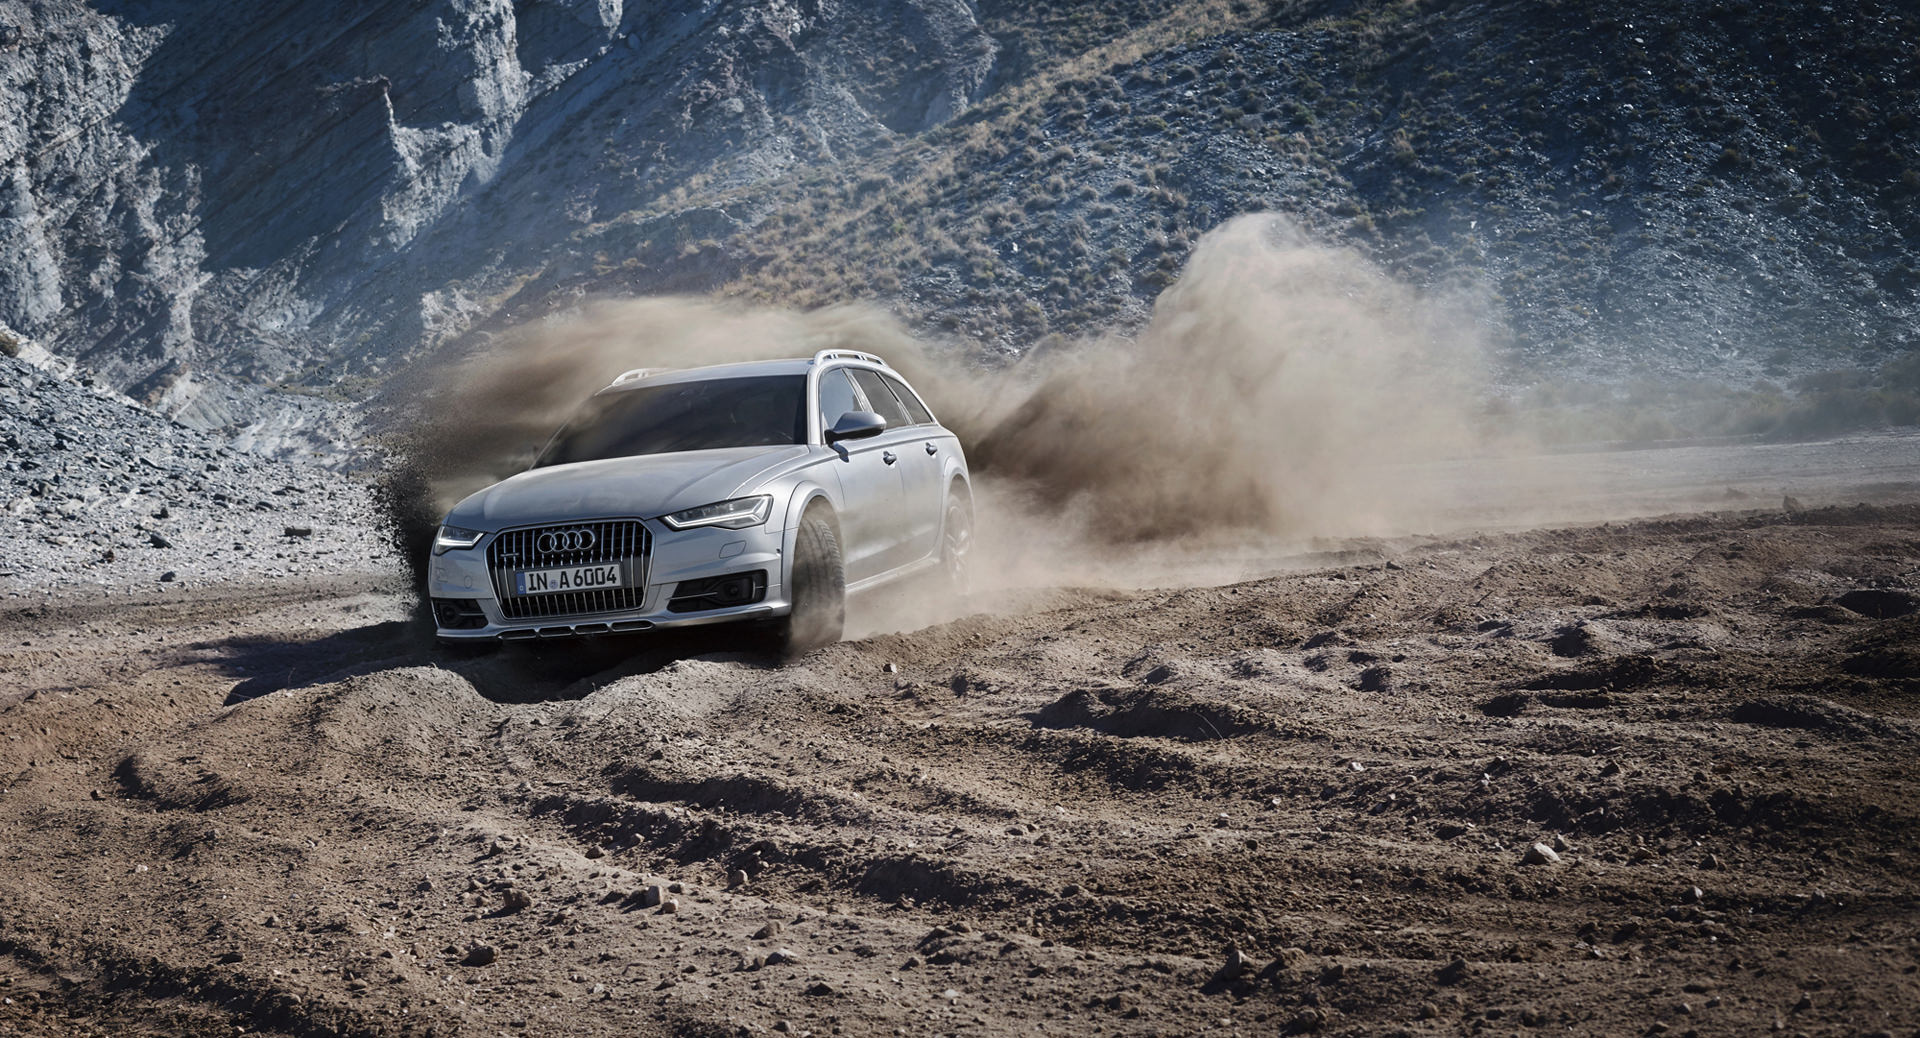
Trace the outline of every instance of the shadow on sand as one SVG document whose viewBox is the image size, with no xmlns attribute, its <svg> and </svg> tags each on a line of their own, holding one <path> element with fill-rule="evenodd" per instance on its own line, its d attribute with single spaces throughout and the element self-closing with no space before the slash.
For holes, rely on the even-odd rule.
<svg viewBox="0 0 1920 1038">
<path fill-rule="evenodd" d="M 767 638 L 729 627 L 697 628 L 671 633 L 615 635 L 497 644 L 489 651 L 443 645 L 433 635 L 431 625 L 414 619 L 376 623 L 306 640 L 268 637 L 242 637 L 207 644 L 228 674 L 240 680 L 225 701 L 229 706 L 276 692 L 328 684 L 359 675 L 409 667 L 433 666 L 461 674 L 487 699 L 501 703 L 525 703 L 584 697 L 599 687 L 628 676 L 653 672 L 685 658 L 721 656 L 748 665 L 772 668 L 783 664 Z"/>
</svg>

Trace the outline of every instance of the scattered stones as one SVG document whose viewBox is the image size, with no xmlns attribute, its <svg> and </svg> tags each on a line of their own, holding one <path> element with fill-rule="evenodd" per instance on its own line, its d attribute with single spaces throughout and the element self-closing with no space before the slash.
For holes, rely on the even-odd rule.
<svg viewBox="0 0 1920 1038">
<path fill-rule="evenodd" d="M 659 883 L 646 886 L 642 891 L 640 897 L 640 907 L 645 908 L 657 907 L 662 904 L 665 899 L 665 890 Z"/>
<path fill-rule="evenodd" d="M 830 997 L 836 994 L 835 989 L 825 981 L 818 981 L 804 989 L 804 994 L 809 997 Z"/>
<path fill-rule="evenodd" d="M 749 876 L 744 870 L 738 869 L 734 869 L 729 874 L 728 878 L 729 886 L 735 888 L 746 886 L 749 882 Z"/>
<path fill-rule="evenodd" d="M 169 570 L 164 572 L 158 577 L 158 581 L 162 583 L 168 583 L 175 582 L 178 576 L 176 571 Z"/>
<path fill-rule="evenodd" d="M 584 856 L 589 859 L 599 859 L 605 857 L 605 850 L 597 844 L 588 847 L 584 852 Z"/>
<path fill-rule="evenodd" d="M 497 961 L 498 953 L 494 947 L 485 943 L 475 943 L 470 946 L 460 964 L 469 967 L 482 967 L 490 965 Z"/>
<path fill-rule="evenodd" d="M 1437 982 L 1444 985 L 1451 985 L 1461 983 L 1469 974 L 1469 965 L 1464 959 L 1455 958 L 1437 970 L 1435 976 Z"/>
<path fill-rule="evenodd" d="M 751 939 L 758 941 L 769 939 L 779 934 L 782 928 L 778 921 L 770 921 L 754 932 Z"/>
<path fill-rule="evenodd" d="M 1701 902 L 1704 898 L 1704 893 L 1700 887 L 1696 886 L 1692 886 L 1683 892 L 1682 898 L 1685 903 L 1694 904 Z"/>
<path fill-rule="evenodd" d="M 518 888 L 505 891 L 502 913 L 505 914 L 518 912 L 531 907 L 532 903 L 530 895 Z"/>
<path fill-rule="evenodd" d="M 659 914 L 676 914 L 679 910 L 679 901 L 674 898 L 667 898 L 659 905 Z"/>
<path fill-rule="evenodd" d="M 1328 1023 L 1327 1012 L 1317 1007 L 1307 1007 L 1295 1014 L 1288 1023 L 1289 1033 L 1309 1033 L 1318 1031 Z"/>
<path fill-rule="evenodd" d="M 351 568 L 394 561 L 366 481 L 297 461 L 245 453 L 221 444 L 222 433 L 196 430 L 91 387 L 86 377 L 74 378 L 12 358 L 0 357 L 0 560 L 0 595 L 30 588 L 166 586 L 239 578 L 282 577 L 317 564 Z M 314 529 L 311 537 L 269 544 L 261 535 L 281 530 L 275 521 Z M 267 487 L 294 486 L 297 492 L 263 501 Z M 191 570 L 167 569 L 165 563 L 190 561 Z"/>
<path fill-rule="evenodd" d="M 284 526 L 284 536 L 290 539 L 310 538 L 314 532 L 313 527 L 289 526 Z"/>
<path fill-rule="evenodd" d="M 1225 962 L 1218 972 L 1217 977 L 1222 980 L 1231 980 L 1239 978 L 1254 968 L 1255 963 L 1236 945 L 1228 947 Z"/>
<path fill-rule="evenodd" d="M 1530 846 L 1524 854 L 1522 860 L 1522 864 L 1539 866 L 1556 864 L 1561 860 L 1559 854 L 1551 847 L 1546 844 L 1536 842 Z"/>
<path fill-rule="evenodd" d="M 1554 851 L 1563 854 L 1568 853 L 1574 850 L 1574 846 L 1561 835 L 1557 834 L 1552 839 L 1550 845 Z"/>
</svg>

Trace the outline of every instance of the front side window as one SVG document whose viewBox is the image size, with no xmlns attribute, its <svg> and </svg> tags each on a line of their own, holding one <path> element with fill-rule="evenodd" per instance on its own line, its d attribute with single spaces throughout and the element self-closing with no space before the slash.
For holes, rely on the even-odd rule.
<svg viewBox="0 0 1920 1038">
<path fill-rule="evenodd" d="M 843 369 L 833 369 L 822 374 L 819 380 L 819 412 L 822 432 L 832 429 L 840 417 L 849 412 L 862 409 L 857 396 Z"/>
<path fill-rule="evenodd" d="M 593 397 L 559 432 L 534 464 L 540 467 L 619 457 L 736 447 L 806 443 L 806 378 L 804 374 L 711 379 L 636 387 Z"/>
<path fill-rule="evenodd" d="M 886 386 L 880 375 L 872 370 L 856 368 L 847 370 L 859 385 L 873 410 L 884 418 L 889 429 L 897 428 L 913 424 L 907 412 Z"/>
</svg>

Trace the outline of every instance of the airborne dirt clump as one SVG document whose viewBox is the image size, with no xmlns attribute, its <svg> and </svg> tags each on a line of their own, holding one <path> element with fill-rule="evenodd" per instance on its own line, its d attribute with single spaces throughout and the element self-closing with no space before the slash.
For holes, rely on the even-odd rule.
<svg viewBox="0 0 1920 1038">
<path fill-rule="evenodd" d="M 1597 1033 L 1899 1030 L 1919 1017 L 1914 741 L 1920 734 L 1916 617 L 1858 612 L 1859 591 L 1911 592 L 1920 579 L 1920 506 L 1707 515 L 1505 534 L 1375 539 L 1261 580 L 1204 589 L 1036 591 L 990 615 L 835 646 L 783 668 L 715 644 L 583 643 L 484 660 L 442 657 L 407 633 L 405 599 L 346 587 L 204 592 L 145 606 L 60 600 L 0 614 L 1 825 L 10 835 L 0 874 L 0 1027 L 15 1033 L 390 1033 L 685 1034 L 787 1033 L 1194 1033 L 1205 1030 L 1448 1033 L 1518 1025 Z"/>
</svg>

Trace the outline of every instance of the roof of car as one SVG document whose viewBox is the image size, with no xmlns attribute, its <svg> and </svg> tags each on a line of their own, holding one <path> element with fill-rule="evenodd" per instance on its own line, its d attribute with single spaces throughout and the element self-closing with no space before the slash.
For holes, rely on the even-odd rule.
<svg viewBox="0 0 1920 1038">
<path fill-rule="evenodd" d="M 873 355 L 836 352 L 830 357 L 824 352 L 813 358 L 790 358 L 725 364 L 683 369 L 634 369 L 623 373 L 600 392 L 616 392 L 637 388 L 643 385 L 654 386 L 712 379 L 806 374 L 822 358 L 834 361 L 869 361 L 883 368 L 887 367 L 884 361 Z"/>
</svg>

